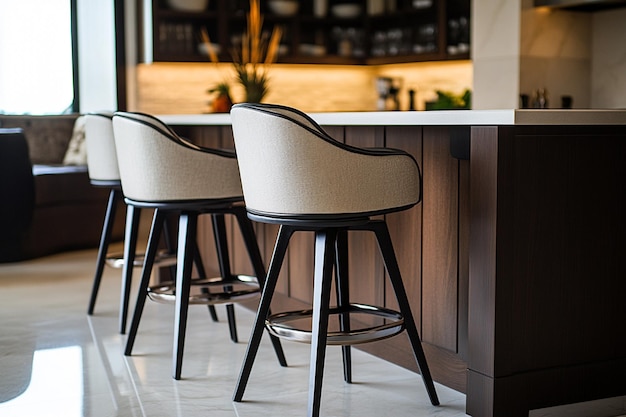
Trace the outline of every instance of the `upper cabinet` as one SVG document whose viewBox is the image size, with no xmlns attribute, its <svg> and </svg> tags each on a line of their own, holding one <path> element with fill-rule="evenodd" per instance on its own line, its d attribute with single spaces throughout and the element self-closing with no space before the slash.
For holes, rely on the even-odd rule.
<svg viewBox="0 0 626 417">
<path fill-rule="evenodd" d="M 534 7 L 548 7 L 573 11 L 594 12 L 617 8 L 626 8 L 626 0 L 534 0 Z"/>
<path fill-rule="evenodd" d="M 261 0 L 261 10 L 264 19 L 263 27 L 269 34 L 274 25 L 281 25 L 283 32 L 278 58 L 279 63 L 328 64 L 376 64 L 469 59 L 470 0 Z M 230 53 L 240 40 L 246 26 L 246 15 L 249 8 L 249 0 L 145 0 L 143 11 L 143 41 L 142 62 L 209 62 L 209 54 L 202 40 L 202 31 L 206 30 L 220 61 L 232 61 Z"/>
</svg>

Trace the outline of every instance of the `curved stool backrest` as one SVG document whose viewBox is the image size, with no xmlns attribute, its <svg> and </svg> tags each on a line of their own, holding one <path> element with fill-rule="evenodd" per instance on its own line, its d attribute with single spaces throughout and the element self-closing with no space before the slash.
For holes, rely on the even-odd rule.
<svg viewBox="0 0 626 417">
<path fill-rule="evenodd" d="M 122 185 L 125 197 L 135 200 L 155 202 L 193 200 L 222 199 L 242 199 L 242 193 L 237 162 L 234 152 L 205 148 L 193 144 L 181 138 L 162 122 L 154 117 L 140 113 L 116 112 L 113 118 L 113 126 Z"/>
<path fill-rule="evenodd" d="M 418 203 L 421 197 L 421 184 L 419 168 L 413 157 L 405 152 L 388 149 L 368 149 L 352 147 L 337 141 L 325 133 L 321 127 L 305 114 L 289 107 L 273 105 L 244 103 L 233 106 L 231 113 L 235 145 L 239 161 L 243 187 L 247 208 L 250 212 L 271 217 L 288 217 L 303 218 L 322 215 L 342 215 L 347 217 L 379 214 L 409 207 Z"/>
<path fill-rule="evenodd" d="M 112 121 L 113 113 L 101 112 L 97 113 L 90 113 L 85 115 L 85 138 L 87 146 L 87 156 L 89 176 L 92 181 L 119 182 L 120 178 L 119 170 L 113 134 Z"/>
</svg>

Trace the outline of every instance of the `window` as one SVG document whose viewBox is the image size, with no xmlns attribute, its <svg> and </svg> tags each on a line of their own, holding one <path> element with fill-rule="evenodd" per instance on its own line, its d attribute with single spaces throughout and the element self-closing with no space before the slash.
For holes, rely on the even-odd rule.
<svg viewBox="0 0 626 417">
<path fill-rule="evenodd" d="M 19 114 L 57 114 L 72 111 L 74 107 L 74 70 L 72 48 L 72 13 L 71 0 L 0 0 L 0 113 Z"/>
</svg>

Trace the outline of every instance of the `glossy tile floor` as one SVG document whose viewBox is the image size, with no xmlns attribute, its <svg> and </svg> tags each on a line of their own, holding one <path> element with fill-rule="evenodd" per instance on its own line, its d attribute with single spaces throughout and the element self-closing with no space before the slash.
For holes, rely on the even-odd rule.
<svg viewBox="0 0 626 417">
<path fill-rule="evenodd" d="M 136 417 L 192 417 L 196 416 L 227 417 L 306 416 L 308 380 L 309 345 L 284 342 L 289 368 L 280 368 L 267 338 L 263 340 L 242 404 L 231 401 L 254 313 L 237 306 L 239 344 L 230 342 L 224 307 L 218 307 L 219 323 L 212 323 L 204 306 L 191 306 L 183 368 L 183 381 L 171 379 L 171 353 L 173 326 L 173 306 L 147 302 L 133 356 L 125 357 L 123 353 L 125 338 L 118 333 L 118 317 L 120 270 L 106 268 L 94 316 L 88 317 L 86 313 L 96 255 L 95 250 L 68 253 L 16 264 L 0 264 L 0 417 Z M 454 417 L 465 416 L 465 395 L 436 384 L 442 406 L 431 407 L 419 375 L 357 350 L 353 354 L 353 384 L 344 384 L 342 377 L 340 348 L 328 347 L 321 416 L 397 417 L 422 416 Z M 622 397 L 596 402 L 532 411 L 531 417 L 602 417 L 626 415 L 626 398 Z"/>
<path fill-rule="evenodd" d="M 148 301 L 132 357 L 123 356 L 125 338 L 117 332 L 120 278 L 121 271 L 106 267 L 94 317 L 87 316 L 86 311 L 95 260 L 95 250 L 68 253 L 16 264 L 0 264 L 0 413 L 2 417 L 155 416 L 179 416 L 246 417 L 306 415 L 308 380 L 309 345 L 290 342 L 283 342 L 289 368 L 280 368 L 268 339 L 264 338 L 242 404 L 231 400 L 254 314 L 242 307 L 236 307 L 240 343 L 230 342 L 224 307 L 218 306 L 219 323 L 212 322 L 205 306 L 191 306 L 190 311 L 182 380 L 176 381 L 171 378 L 173 318 L 173 306 Z M 344 384 L 341 369 L 341 350 L 337 347 L 328 347 L 321 415 L 326 416 L 431 416 L 452 417 L 465 416 L 465 395 L 437 384 L 442 406 L 431 407 L 420 376 L 355 349 L 353 361 L 353 384 Z"/>
</svg>

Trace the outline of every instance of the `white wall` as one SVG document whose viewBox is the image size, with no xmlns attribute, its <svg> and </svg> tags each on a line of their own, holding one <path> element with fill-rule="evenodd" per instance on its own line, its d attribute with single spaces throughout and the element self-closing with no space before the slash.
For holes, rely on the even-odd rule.
<svg viewBox="0 0 626 417">
<path fill-rule="evenodd" d="M 591 104 L 593 108 L 626 108 L 626 8 L 616 10 L 593 13 L 592 23 L 593 27 L 592 46 L 591 89 Z"/>
<path fill-rule="evenodd" d="M 125 30 L 126 66 L 127 110 L 132 109 L 137 107 L 138 96 L 137 75 L 137 61 L 139 40 L 137 23 L 138 15 L 136 2 L 132 0 L 125 0 Z"/>
<path fill-rule="evenodd" d="M 549 108 L 561 108 L 561 96 L 569 96 L 573 98 L 573 108 L 589 108 L 591 104 L 590 94 L 591 60 L 591 36 L 592 30 L 591 19 L 593 14 L 544 8 L 525 8 L 522 13 L 520 60 L 520 92 L 532 96 L 537 89 L 546 88 L 548 93 Z"/>
<path fill-rule="evenodd" d="M 473 65 L 473 88 L 472 105 L 473 109 L 496 109 L 517 108 L 519 101 L 520 35 L 521 7 L 521 0 L 472 0 L 472 6 L 471 25 L 472 29 L 471 54 Z"/>
<path fill-rule="evenodd" d="M 78 0 L 77 10 L 78 26 L 79 81 L 80 101 L 80 113 L 103 110 L 116 110 L 117 97 L 116 92 L 115 37 L 114 30 L 115 26 L 113 1 Z"/>
</svg>

